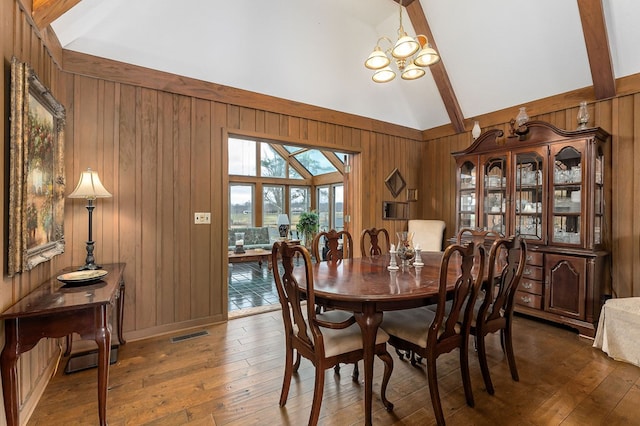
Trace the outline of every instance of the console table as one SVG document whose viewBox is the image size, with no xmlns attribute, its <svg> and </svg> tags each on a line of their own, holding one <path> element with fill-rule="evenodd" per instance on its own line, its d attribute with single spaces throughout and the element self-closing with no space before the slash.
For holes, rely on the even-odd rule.
<svg viewBox="0 0 640 426">
<path fill-rule="evenodd" d="M 125 344 L 122 334 L 122 327 L 124 296 L 124 286 L 123 273 L 125 266 L 124 262 L 102 266 L 108 273 L 102 280 L 85 285 L 68 286 L 58 281 L 56 276 L 74 269 L 63 269 L 0 315 L 0 319 L 4 321 L 6 344 L 0 355 L 0 367 L 7 426 L 19 426 L 19 400 L 17 376 L 17 360 L 21 354 L 30 350 L 44 337 L 57 338 L 67 337 L 73 333 L 78 333 L 82 339 L 94 339 L 98 346 L 98 395 L 99 425 L 106 425 L 106 401 L 111 343 L 111 315 L 113 306 L 118 302 L 117 330 L 120 343 Z"/>
<path fill-rule="evenodd" d="M 250 262 L 257 261 L 261 267 L 263 261 L 267 261 L 268 269 L 271 270 L 271 251 L 266 250 L 262 249 L 258 250 L 254 249 L 248 249 L 243 253 L 235 253 L 232 251 L 228 251 L 228 262 L 234 264 L 232 263 Z"/>
</svg>

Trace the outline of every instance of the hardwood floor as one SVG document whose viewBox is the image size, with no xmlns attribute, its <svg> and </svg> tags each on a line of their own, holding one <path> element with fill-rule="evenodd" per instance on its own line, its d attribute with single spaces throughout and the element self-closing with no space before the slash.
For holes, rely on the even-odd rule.
<svg viewBox="0 0 640 426">
<path fill-rule="evenodd" d="M 171 344 L 169 336 L 128 343 L 120 348 L 118 362 L 111 366 L 107 411 L 108 425 L 302 425 L 307 423 L 312 399 L 314 369 L 308 361 L 303 360 L 299 373 L 293 379 L 287 405 L 282 409 L 278 405 L 283 369 L 283 342 L 281 312 L 275 311 L 231 320 L 227 323 L 204 328 L 210 335 Z M 490 335 L 487 339 L 495 396 L 486 394 L 475 354 L 469 355 L 476 408 L 466 406 L 461 384 L 457 351 L 438 359 L 439 382 L 446 422 L 450 425 L 619 425 L 638 424 L 640 417 L 640 368 L 612 360 L 599 350 L 592 348 L 589 340 L 579 338 L 575 332 L 518 316 L 514 325 L 517 337 L 514 343 L 520 378 L 519 382 L 512 382 L 506 360 L 500 351 L 499 335 Z M 63 375 L 64 358 L 57 374 L 48 386 L 28 425 L 97 425 L 96 369 Z M 399 360 L 391 350 L 395 361 L 387 396 L 396 405 L 393 412 L 386 412 L 378 397 L 383 368 L 382 363 L 376 359 L 374 384 L 373 419 L 375 425 L 428 425 L 434 422 L 424 368 L 417 368 Z M 362 386 L 351 381 L 351 366 L 344 366 L 340 377 L 327 370 L 320 420 L 321 425 L 357 425 L 363 422 Z"/>
</svg>

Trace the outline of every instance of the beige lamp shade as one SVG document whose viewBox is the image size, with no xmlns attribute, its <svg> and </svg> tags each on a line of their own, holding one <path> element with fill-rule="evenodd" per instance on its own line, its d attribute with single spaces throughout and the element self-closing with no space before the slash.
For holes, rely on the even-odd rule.
<svg viewBox="0 0 640 426">
<path fill-rule="evenodd" d="M 376 46 L 375 50 L 371 53 L 365 62 L 365 65 L 367 68 L 375 70 L 383 68 L 390 64 L 390 60 L 386 54 L 381 50 L 379 46 Z"/>
<path fill-rule="evenodd" d="M 83 171 L 81 174 L 80 179 L 75 189 L 68 197 L 71 198 L 84 198 L 93 200 L 97 198 L 107 198 L 113 196 L 103 186 L 100 180 L 97 172 L 88 168 L 87 171 Z"/>
<path fill-rule="evenodd" d="M 409 57 L 416 53 L 420 48 L 419 43 L 413 38 L 404 33 L 397 41 L 392 51 L 392 55 L 396 58 L 404 59 Z"/>
</svg>

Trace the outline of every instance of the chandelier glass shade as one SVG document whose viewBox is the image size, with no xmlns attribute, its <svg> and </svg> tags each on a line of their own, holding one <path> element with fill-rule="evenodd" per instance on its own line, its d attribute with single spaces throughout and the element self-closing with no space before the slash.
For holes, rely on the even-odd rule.
<svg viewBox="0 0 640 426">
<path fill-rule="evenodd" d="M 402 22 L 402 5 L 399 4 L 399 12 L 400 21 L 398 31 L 398 38 L 394 45 L 390 38 L 383 36 L 379 38 L 373 51 L 368 57 L 365 62 L 365 67 L 374 71 L 372 78 L 374 82 L 382 83 L 391 81 L 396 77 L 396 73 L 391 66 L 392 58 L 403 79 L 408 80 L 415 80 L 425 75 L 425 68 L 434 64 L 440 60 L 439 54 L 429 45 L 427 37 L 423 35 L 418 35 L 415 37 L 408 36 L 403 27 Z M 386 51 L 382 49 L 380 45 L 385 40 L 390 46 Z"/>
</svg>

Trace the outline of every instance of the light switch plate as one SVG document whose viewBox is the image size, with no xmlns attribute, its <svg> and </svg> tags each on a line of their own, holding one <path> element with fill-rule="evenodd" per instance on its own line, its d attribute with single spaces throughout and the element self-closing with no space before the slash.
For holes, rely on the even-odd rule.
<svg viewBox="0 0 640 426">
<path fill-rule="evenodd" d="M 194 223 L 197 224 L 210 224 L 211 222 L 211 213 L 209 212 L 196 212 L 194 215 Z"/>
</svg>

